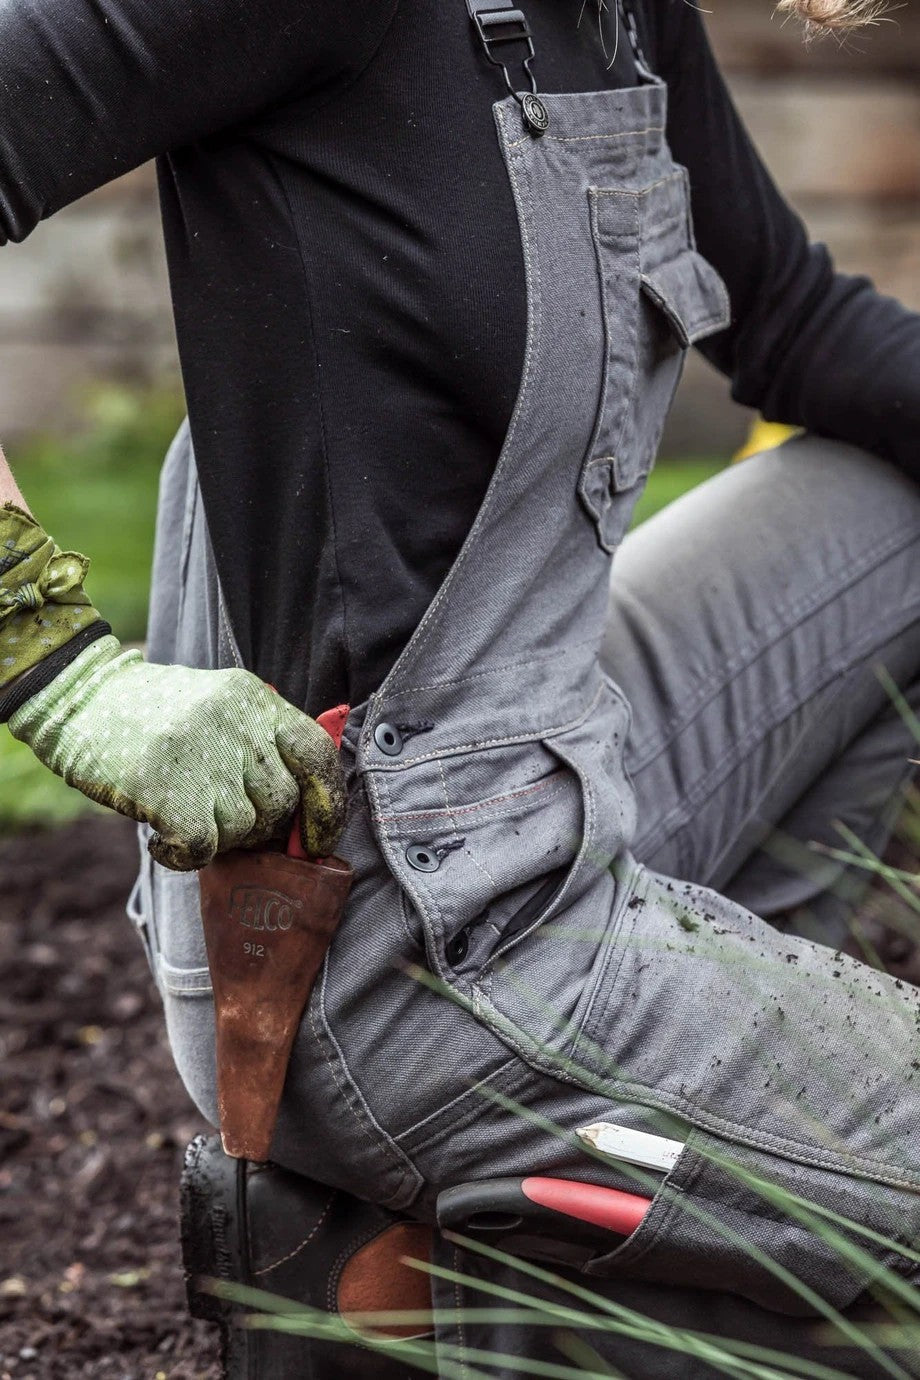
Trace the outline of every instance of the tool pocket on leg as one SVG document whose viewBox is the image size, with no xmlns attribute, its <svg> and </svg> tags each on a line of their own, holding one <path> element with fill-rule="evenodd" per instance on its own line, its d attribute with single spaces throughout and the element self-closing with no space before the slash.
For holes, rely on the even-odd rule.
<svg viewBox="0 0 920 1380">
<path fill-rule="evenodd" d="M 613 1251 L 595 1257 L 583 1267 L 586 1274 L 607 1278 L 621 1275 L 652 1282 L 740 1295 L 767 1309 L 797 1316 L 822 1316 L 825 1305 L 838 1310 L 846 1309 L 887 1270 L 902 1278 L 916 1268 L 905 1257 L 840 1224 L 841 1217 L 865 1227 L 867 1216 L 876 1223 L 887 1221 L 893 1234 L 899 1231 L 898 1193 L 877 1185 L 868 1213 L 863 1185 L 835 1172 L 799 1166 L 695 1130 L 637 1230 Z"/>
<path fill-rule="evenodd" d="M 917 1262 L 898 1251 L 920 1240 L 920 1095 L 915 1072 L 920 993 L 829 949 L 783 935 L 747 911 L 708 889 L 638 869 L 632 899 L 597 959 L 602 976 L 570 1068 L 579 1069 L 617 1101 L 628 1098 L 669 1113 L 686 1129 L 686 1146 L 634 1237 L 590 1267 L 596 1274 L 623 1269 L 646 1278 L 736 1292 L 767 1308 L 805 1315 L 847 1306 L 884 1270 L 919 1279 Z"/>
</svg>

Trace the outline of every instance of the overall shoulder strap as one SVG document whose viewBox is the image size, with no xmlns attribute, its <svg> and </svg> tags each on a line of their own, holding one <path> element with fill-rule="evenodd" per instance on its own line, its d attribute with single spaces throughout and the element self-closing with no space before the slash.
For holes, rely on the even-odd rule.
<svg viewBox="0 0 920 1380">
<path fill-rule="evenodd" d="M 549 115 L 545 105 L 538 95 L 537 84 L 531 65 L 535 55 L 535 49 L 529 23 L 524 12 L 509 0 L 466 0 L 467 9 L 488 61 L 501 69 L 507 89 L 521 107 L 525 127 L 534 137 L 544 133 L 549 124 Z M 531 90 L 521 94 L 512 82 L 508 66 L 516 57 L 528 77 Z"/>
</svg>

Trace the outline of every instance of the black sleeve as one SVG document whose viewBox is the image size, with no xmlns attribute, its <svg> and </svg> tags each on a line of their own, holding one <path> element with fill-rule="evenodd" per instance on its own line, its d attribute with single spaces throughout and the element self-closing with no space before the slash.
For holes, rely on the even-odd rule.
<svg viewBox="0 0 920 1380">
<path fill-rule="evenodd" d="M 704 355 L 731 379 L 734 399 L 759 410 L 767 417 L 861 446 L 920 476 L 920 316 L 876 292 L 868 280 L 837 274 L 825 246 L 810 244 L 801 221 L 783 199 L 761 161 L 736 110 L 712 54 L 699 12 L 684 0 L 654 0 L 646 14 L 651 26 L 650 44 L 669 91 L 668 136 L 675 158 L 689 168 L 698 247 L 725 279 L 732 301 L 732 327 L 702 345 Z"/>
<path fill-rule="evenodd" d="M 370 57 L 391 6 L 366 0 L 79 0 L 2 0 L 0 7 L 0 243 L 24 238 L 41 219 L 92 189 L 156 155 L 249 119 L 294 94 L 318 88 L 342 78 L 340 53 L 347 52 L 356 69 Z"/>
</svg>

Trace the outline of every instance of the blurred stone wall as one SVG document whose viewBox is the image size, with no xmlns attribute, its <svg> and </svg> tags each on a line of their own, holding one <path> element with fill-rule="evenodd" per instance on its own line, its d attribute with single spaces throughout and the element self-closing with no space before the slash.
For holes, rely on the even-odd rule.
<svg viewBox="0 0 920 1380">
<path fill-rule="evenodd" d="M 178 368 L 152 165 L 148 165 L 95 192 L 41 224 L 23 243 L 0 247 L 0 435 L 6 440 L 27 432 L 64 427 L 81 417 L 81 400 L 88 386 L 103 379 L 143 383 L 178 380 Z"/>
<path fill-rule="evenodd" d="M 882 289 L 920 307 L 920 0 L 893 11 L 892 19 L 841 44 L 832 38 L 804 45 L 798 25 L 772 18 L 771 0 L 707 0 L 716 8 L 706 17 L 714 43 L 742 111 L 772 170 L 816 237 L 829 242 L 842 269 L 869 273 Z M 41 225 L 25 243 L 0 250 L 0 434 L 8 438 L 35 428 L 67 424 L 79 416 L 79 398 L 86 385 L 103 377 L 145 382 L 178 376 L 152 169 L 148 166 L 103 189 Z M 697 357 L 691 360 L 663 446 L 666 454 L 707 454 L 732 448 L 743 437 L 749 417 L 728 399 L 727 385 Z"/>
<path fill-rule="evenodd" d="M 920 0 L 892 9 L 892 18 L 841 42 L 830 36 L 804 44 L 799 24 L 773 17 L 771 0 L 704 0 L 711 38 L 743 116 L 778 183 L 805 220 L 813 237 L 829 244 L 842 271 L 868 274 L 880 289 L 920 310 Z M 664 454 L 705 454 L 734 447 L 746 430 L 750 415 L 729 401 L 726 382 L 693 354 L 662 445 Z"/>
</svg>

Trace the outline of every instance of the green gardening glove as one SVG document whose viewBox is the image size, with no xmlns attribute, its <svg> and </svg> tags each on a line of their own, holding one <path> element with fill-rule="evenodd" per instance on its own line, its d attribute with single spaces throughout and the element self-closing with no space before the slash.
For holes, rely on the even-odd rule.
<svg viewBox="0 0 920 1380">
<path fill-rule="evenodd" d="M 278 835 L 299 806 L 304 847 L 311 856 L 332 854 L 344 822 L 345 794 L 337 752 L 329 734 L 246 670 L 202 670 L 147 664 L 138 651 L 125 651 L 110 634 L 93 642 L 11 715 L 8 726 L 49 768 L 91 798 L 154 828 L 149 851 L 158 862 L 177 871 L 196 870 L 227 849 L 255 847 Z"/>
</svg>

